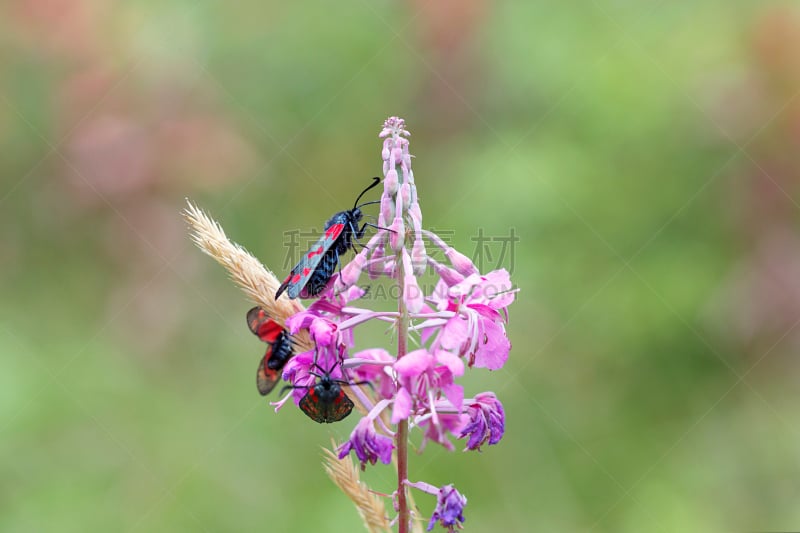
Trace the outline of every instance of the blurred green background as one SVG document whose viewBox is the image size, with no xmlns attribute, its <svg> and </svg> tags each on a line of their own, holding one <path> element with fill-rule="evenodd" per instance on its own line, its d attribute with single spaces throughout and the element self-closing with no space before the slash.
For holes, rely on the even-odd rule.
<svg viewBox="0 0 800 533">
<path fill-rule="evenodd" d="M 360 522 L 350 502 L 328 481 L 321 468 L 320 447 L 347 437 L 356 418 L 330 426 L 315 425 L 293 408 L 275 415 L 255 389 L 254 375 L 263 347 L 244 325 L 248 303 L 219 267 L 190 244 L 180 213 L 187 196 L 220 220 L 229 235 L 278 272 L 286 272 L 285 230 L 318 228 L 331 213 L 347 207 L 380 166 L 379 126 L 389 114 L 406 118 L 426 226 L 451 231 L 454 244 L 471 256 L 479 228 L 489 237 L 519 236 L 513 260 L 483 253 L 484 268 L 507 267 L 521 290 L 507 330 L 514 346 L 508 365 L 497 373 L 473 371 L 464 379 L 468 394 L 494 389 L 507 407 L 507 432 L 501 444 L 479 454 L 449 453 L 433 445 L 411 461 L 411 477 L 438 485 L 453 482 L 468 498 L 466 527 L 471 531 L 751 531 L 800 529 L 800 423 L 797 350 L 800 343 L 800 238 L 797 233 L 800 162 L 800 9 L 763 1 L 691 1 L 491 2 L 480 0 L 429 2 L 104 2 L 100 0 L 10 0 L 0 6 L 0 418 L 0 531 L 360 531 Z M 376 490 L 393 490 L 389 468 L 373 468 L 365 476 Z M 423 513 L 431 513 L 432 501 L 418 495 Z M 388 342 L 378 331 L 363 344 Z"/>
</svg>

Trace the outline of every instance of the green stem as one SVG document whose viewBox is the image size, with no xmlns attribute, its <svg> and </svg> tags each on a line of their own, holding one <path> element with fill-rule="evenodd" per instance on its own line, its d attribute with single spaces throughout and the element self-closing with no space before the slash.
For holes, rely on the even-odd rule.
<svg viewBox="0 0 800 533">
<path fill-rule="evenodd" d="M 399 533 L 408 533 L 410 515 L 407 496 L 407 489 L 405 482 L 408 478 L 408 419 L 399 422 L 396 434 L 397 468 L 398 478 L 397 497 L 398 509 Z M 398 306 L 400 315 L 398 325 L 398 345 L 397 356 L 398 360 L 407 353 L 409 322 L 410 324 L 408 309 L 403 298 L 404 288 L 404 276 L 401 272 L 398 278 L 400 296 Z M 398 261 L 398 265 L 402 265 L 402 261 Z"/>
</svg>

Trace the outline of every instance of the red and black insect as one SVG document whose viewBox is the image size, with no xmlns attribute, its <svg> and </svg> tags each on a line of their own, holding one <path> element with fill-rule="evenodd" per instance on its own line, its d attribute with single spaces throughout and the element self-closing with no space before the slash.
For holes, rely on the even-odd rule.
<svg viewBox="0 0 800 533">
<path fill-rule="evenodd" d="M 358 202 L 365 193 L 380 183 L 380 178 L 375 177 L 373 183 L 361 192 L 354 204 L 353 209 L 340 212 L 332 216 L 324 225 L 325 233 L 311 248 L 294 268 L 278 289 L 275 296 L 276 301 L 285 290 L 290 298 L 294 299 L 300 296 L 305 298 L 315 296 L 323 290 L 329 281 L 339 263 L 339 258 L 353 246 L 355 242 L 363 237 L 366 227 L 373 224 L 365 223 L 359 228 L 358 224 L 363 217 L 362 206 L 380 202 L 368 202 L 358 206 Z"/>
<path fill-rule="evenodd" d="M 342 389 L 338 382 L 325 373 L 313 387 L 309 388 L 308 392 L 301 400 L 299 406 L 302 411 L 313 420 L 319 423 L 331 423 L 339 421 L 348 416 L 352 411 L 354 404 Z"/>
<path fill-rule="evenodd" d="M 314 364 L 322 373 L 310 372 L 319 379 L 313 385 L 306 387 L 307 391 L 299 403 L 300 409 L 310 418 L 319 423 L 330 423 L 337 422 L 345 418 L 352 412 L 354 405 L 352 401 L 344 392 L 341 385 L 356 385 L 361 384 L 333 378 L 329 371 L 325 371 L 315 363 Z"/>
<path fill-rule="evenodd" d="M 283 367 L 294 354 L 291 338 L 285 329 L 269 317 L 261 307 L 256 306 L 247 312 L 247 321 L 249 329 L 264 342 L 268 344 L 265 354 L 259 364 L 257 372 L 257 385 L 260 395 L 266 395 L 273 389 L 280 378 Z"/>
</svg>

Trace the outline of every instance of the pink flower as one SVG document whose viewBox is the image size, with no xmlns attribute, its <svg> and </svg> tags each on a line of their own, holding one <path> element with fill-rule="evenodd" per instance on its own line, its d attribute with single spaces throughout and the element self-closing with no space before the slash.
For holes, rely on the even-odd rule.
<svg viewBox="0 0 800 533">
<path fill-rule="evenodd" d="M 504 433 L 505 421 L 505 416 L 502 404 L 492 392 L 485 392 L 477 395 L 467 408 L 469 421 L 461 430 L 459 438 L 469 437 L 465 449 L 479 450 L 482 445 L 488 442 L 489 445 L 497 444 L 501 439 Z"/>
<path fill-rule="evenodd" d="M 391 420 L 393 424 L 409 417 L 412 412 L 419 408 L 429 407 L 430 401 L 437 399 L 442 392 L 456 409 L 460 411 L 463 398 L 463 387 L 454 383 L 454 377 L 464 375 L 464 365 L 460 358 L 453 354 L 444 350 L 437 350 L 434 354 L 423 348 L 410 352 L 398 360 L 394 365 L 401 387 L 397 394 Z"/>
<path fill-rule="evenodd" d="M 440 310 L 455 313 L 442 328 L 437 339 L 440 346 L 455 353 L 469 357 L 469 366 L 494 370 L 501 368 L 506 362 L 511 346 L 505 333 L 504 320 L 505 309 L 514 299 L 508 274 L 505 270 L 491 272 L 485 276 L 471 275 L 458 284 L 449 287 L 441 280 L 431 298 Z"/>
<path fill-rule="evenodd" d="M 309 389 L 315 385 L 318 377 L 328 372 L 335 381 L 343 379 L 341 365 L 337 364 L 340 356 L 333 350 L 328 349 L 324 350 L 311 350 L 297 355 L 288 361 L 283 370 L 283 379 L 291 384 L 290 386 L 293 390 L 292 394 L 295 404 L 299 404 L 300 400 L 305 396 Z"/>
<path fill-rule="evenodd" d="M 455 528 L 461 528 L 461 524 L 465 521 L 463 514 L 463 510 L 467 503 L 467 498 L 459 493 L 452 484 L 440 488 L 437 497 L 437 504 L 426 530 L 430 532 L 438 521 L 441 526 L 447 528 L 449 532 L 453 532 Z"/>
<path fill-rule="evenodd" d="M 362 297 L 366 292 L 359 287 L 353 286 L 336 295 L 318 299 L 305 310 L 295 314 L 286 320 L 286 327 L 290 333 L 294 334 L 303 329 L 307 329 L 318 347 L 330 347 L 337 343 L 346 346 L 353 346 L 352 330 L 338 331 L 337 323 L 347 318 L 341 310 L 352 301 Z"/>
<path fill-rule="evenodd" d="M 417 489 L 429 494 L 437 496 L 437 504 L 426 530 L 431 531 L 437 522 L 448 530 L 448 532 L 453 533 L 455 528 L 461 528 L 461 524 L 465 521 L 463 514 L 463 510 L 467 503 L 467 499 L 456 490 L 452 484 L 446 485 L 438 488 L 435 486 L 422 481 L 414 482 L 406 481 L 406 485 Z"/>
<path fill-rule="evenodd" d="M 396 391 L 395 381 L 392 376 L 391 369 L 391 364 L 396 360 L 386 350 L 378 348 L 375 349 L 369 349 L 358 352 L 352 355 L 353 360 L 364 360 L 365 362 L 361 364 L 354 369 L 356 376 L 359 381 L 366 381 L 371 383 L 380 396 L 385 399 L 392 399 Z M 370 360 L 379 364 L 369 364 Z"/>
<path fill-rule="evenodd" d="M 429 416 L 417 422 L 417 426 L 425 430 L 422 442 L 420 446 L 420 452 L 428 441 L 432 441 L 437 443 L 449 450 L 453 450 L 454 446 L 447 437 L 448 433 L 458 438 L 462 428 L 470 419 L 465 415 L 454 413 L 436 413 L 436 417 Z"/>
<path fill-rule="evenodd" d="M 315 352 L 312 350 L 298 354 L 287 362 L 283 370 L 283 379 L 291 384 L 293 390 L 292 394 L 295 404 L 299 404 L 300 400 L 305 396 L 307 389 L 315 384 L 317 378 L 311 372 L 317 372 L 314 363 Z"/>
<path fill-rule="evenodd" d="M 338 458 L 342 459 L 349 454 L 352 449 L 361 463 L 362 470 L 368 462 L 373 465 L 379 460 L 384 464 L 390 464 L 394 447 L 392 439 L 387 436 L 379 434 L 375 431 L 374 421 L 368 417 L 364 417 L 356 426 L 351 435 L 348 441 L 339 447 L 339 451 Z"/>
</svg>

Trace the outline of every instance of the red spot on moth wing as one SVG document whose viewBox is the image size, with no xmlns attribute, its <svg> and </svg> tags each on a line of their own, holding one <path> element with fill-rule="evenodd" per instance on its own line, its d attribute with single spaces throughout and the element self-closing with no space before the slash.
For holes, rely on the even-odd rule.
<svg viewBox="0 0 800 533">
<path fill-rule="evenodd" d="M 248 326 L 252 332 L 260 338 L 263 342 L 271 343 L 275 341 L 280 333 L 284 328 L 270 318 L 264 310 L 260 307 L 256 306 L 248 311 L 247 316 L 247 320 Z"/>
<path fill-rule="evenodd" d="M 347 395 L 343 392 L 334 402 L 330 407 L 329 413 L 327 418 L 329 422 L 334 422 L 342 420 L 352 412 L 354 405 Z"/>
<path fill-rule="evenodd" d="M 337 238 L 341 233 L 344 227 L 344 224 L 335 224 L 326 230 L 325 235 L 328 238 L 333 240 Z"/>
<path fill-rule="evenodd" d="M 310 258 L 314 257 L 316 255 L 321 255 L 323 252 L 323 247 L 321 246 L 317 246 L 317 247 L 309 251 L 307 255 L 309 259 Z"/>
<path fill-rule="evenodd" d="M 320 412 L 318 403 L 313 398 L 313 389 L 310 389 L 308 393 L 302 398 L 299 404 L 300 409 L 310 418 L 319 423 L 324 422 L 324 417 Z"/>
<path fill-rule="evenodd" d="M 299 282 L 301 278 L 301 275 L 299 274 L 295 274 L 291 279 L 291 283 L 293 283 L 294 284 Z"/>
<path fill-rule="evenodd" d="M 263 342 L 271 343 L 275 342 L 284 328 L 274 321 L 269 319 L 259 327 L 257 334 Z"/>
<path fill-rule="evenodd" d="M 311 269 L 307 267 L 303 269 L 303 276 L 307 276 L 311 271 Z"/>
</svg>

